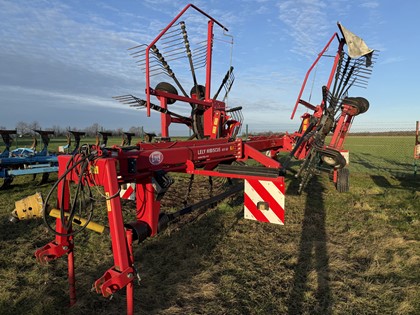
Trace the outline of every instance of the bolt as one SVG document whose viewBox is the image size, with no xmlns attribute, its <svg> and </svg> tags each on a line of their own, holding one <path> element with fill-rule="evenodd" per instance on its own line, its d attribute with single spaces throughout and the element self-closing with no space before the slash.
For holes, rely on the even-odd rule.
<svg viewBox="0 0 420 315">
<path fill-rule="evenodd" d="M 68 250 L 68 246 L 62 246 L 63 250 Z"/>
<path fill-rule="evenodd" d="M 128 276 L 126 277 L 130 279 L 134 277 L 133 273 L 129 273 L 126 275 Z"/>
</svg>

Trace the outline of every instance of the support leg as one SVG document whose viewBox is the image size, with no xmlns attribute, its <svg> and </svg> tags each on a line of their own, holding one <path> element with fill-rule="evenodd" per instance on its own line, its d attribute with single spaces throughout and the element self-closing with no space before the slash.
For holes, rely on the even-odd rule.
<svg viewBox="0 0 420 315">
<path fill-rule="evenodd" d="M 68 254 L 68 275 L 69 287 L 70 303 L 70 307 L 74 305 L 76 302 L 76 290 L 75 281 L 74 262 L 74 253 L 73 248 Z"/>
<path fill-rule="evenodd" d="M 131 281 L 131 282 L 127 284 L 126 289 L 127 309 L 127 315 L 130 315 L 134 314 L 134 288 L 133 281 Z M 127 242 L 130 259 L 131 262 L 133 266 L 134 264 L 134 259 L 132 243 L 132 231 L 127 229 L 126 234 Z"/>
<path fill-rule="evenodd" d="M 97 292 L 102 294 L 105 297 L 109 297 L 117 291 L 132 283 L 135 273 L 130 258 L 127 244 L 126 233 L 124 226 L 121 204 L 120 200 L 115 161 L 110 159 L 99 159 L 97 162 L 98 172 L 96 182 L 102 184 L 107 198 L 107 208 L 112 248 L 114 259 L 114 266 L 107 270 L 102 277 L 95 281 L 94 286 Z"/>
</svg>

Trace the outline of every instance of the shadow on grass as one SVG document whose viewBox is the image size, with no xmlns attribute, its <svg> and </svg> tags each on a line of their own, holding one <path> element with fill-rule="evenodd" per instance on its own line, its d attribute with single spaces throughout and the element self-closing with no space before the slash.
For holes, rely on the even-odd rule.
<svg viewBox="0 0 420 315">
<path fill-rule="evenodd" d="M 0 231 L 2 231 L 0 234 L 0 242 L 10 242 L 11 246 L 18 239 L 25 239 L 35 236 L 36 238 L 33 242 L 35 246 L 39 246 L 43 245 L 44 238 L 47 233 L 46 231 L 39 228 L 43 223 L 42 219 L 25 220 L 17 223 L 13 223 L 9 221 L 10 214 L 0 218 Z"/>
<path fill-rule="evenodd" d="M 0 279 L 8 282 L 0 292 L 5 291 L 4 295 L 0 294 L 0 314 L 114 314 L 125 313 L 126 302 L 125 289 L 119 290 L 111 301 L 91 291 L 92 284 L 113 266 L 113 258 L 110 248 L 110 240 L 108 235 L 100 235 L 85 231 L 75 237 L 75 263 L 77 304 L 68 309 L 67 255 L 51 262 L 46 266 L 39 266 L 33 257 L 36 247 L 40 247 L 55 239 L 53 235 L 46 232 L 39 220 L 19 223 L 11 226 L 3 216 L 0 223 L 2 255 L 0 259 L 0 265 L 7 266 L 0 273 Z M 172 225 L 158 236 L 147 240 L 140 245 L 134 244 L 135 264 L 142 279 L 140 286 L 135 285 L 134 294 L 135 314 L 177 314 L 196 313 L 195 307 L 205 300 L 196 301 L 200 283 L 197 277 L 205 276 L 215 248 L 222 240 L 231 226 L 225 222 L 223 210 L 214 209 L 207 212 L 195 213 L 183 217 L 182 221 Z M 242 196 L 230 202 L 236 204 L 241 202 Z M 4 208 L 13 207 L 11 199 Z M 21 246 L 17 248 L 15 238 Z M 18 187 L 13 187 L 11 191 L 16 191 Z M 233 221 L 237 222 L 238 216 Z"/>
<path fill-rule="evenodd" d="M 329 259 L 326 244 L 327 240 L 325 222 L 325 208 L 323 196 L 324 188 L 315 176 L 306 189 L 308 193 L 305 205 L 304 212 L 297 264 L 294 270 L 294 277 L 289 297 L 287 301 L 288 310 L 288 314 L 300 314 L 304 313 L 319 314 L 331 314 L 331 293 L 329 281 Z M 316 271 L 316 291 L 314 296 L 308 297 L 308 292 L 311 291 L 311 272 Z M 304 305 L 312 305 L 312 309 L 304 309 Z"/>
<path fill-rule="evenodd" d="M 171 225 L 158 236 L 151 238 L 140 244 L 133 244 L 135 265 L 141 278 L 139 285 L 134 280 L 134 302 L 135 314 L 183 314 L 196 313 L 196 308 L 206 302 L 202 296 L 196 301 L 197 292 L 201 291 L 200 285 L 202 281 L 196 279 L 206 275 L 206 271 L 211 265 L 214 248 L 221 242 L 226 232 L 235 224 L 227 226 L 224 222 L 223 212 L 217 209 L 211 209 L 206 212 L 195 213 L 185 216 L 182 220 Z M 112 314 L 125 313 L 126 301 L 125 289 L 118 291 L 111 302 L 96 293 L 90 293 L 89 286 L 113 265 L 112 258 L 108 253 L 102 263 L 95 265 L 86 261 L 76 260 L 76 283 L 78 300 L 75 306 L 69 310 L 70 314 L 90 313 L 101 314 Z M 75 249 L 77 259 L 77 245 Z M 68 290 L 64 286 L 62 290 Z"/>
<path fill-rule="evenodd" d="M 51 186 L 56 180 L 56 173 L 45 173 L 49 175 L 45 175 L 45 179 L 43 179 L 43 174 L 26 175 L 22 175 L 13 177 L 12 182 L 6 186 L 5 182 L 7 181 L 2 178 L 0 180 L 0 192 L 7 194 L 13 190 L 11 189 L 20 190 L 25 190 L 29 187 L 34 187 L 34 189 L 40 189 L 47 186 Z"/>
<path fill-rule="evenodd" d="M 400 187 L 402 187 L 406 189 L 411 190 L 414 192 L 419 191 L 420 189 L 420 174 L 415 174 L 417 175 L 405 176 L 395 176 L 394 178 L 400 181 Z"/>
<path fill-rule="evenodd" d="M 134 244 L 135 265 L 142 280 L 138 286 L 135 280 L 134 295 L 135 314 L 179 314 L 198 313 L 202 303 L 206 303 L 206 298 L 202 296 L 198 297 L 197 293 L 203 290 L 201 277 L 206 276 L 206 270 L 211 266 L 213 250 L 231 227 L 223 223 L 223 211 L 213 209 L 195 219 L 192 214 L 189 222 L 176 223 L 163 233 L 140 244 Z M 24 263 L 18 263 L 26 269 L 21 276 L 15 268 L 10 269 L 18 277 L 10 295 L 13 299 L 0 301 L 0 314 L 44 314 L 48 313 L 71 314 L 124 314 L 126 306 L 126 292 L 125 288 L 115 293 L 111 301 L 91 291 L 92 284 L 109 268 L 113 266 L 108 237 L 104 235 L 90 237 L 84 233 L 76 237 L 75 248 L 76 291 L 77 303 L 72 307 L 68 308 L 67 255 L 51 262 L 46 266 L 38 266 L 33 256 L 33 250 L 28 247 Z M 24 291 L 34 286 L 34 281 L 38 287 L 37 293 L 25 294 Z M 27 278 L 29 274 L 26 270 L 36 273 L 28 283 Z M 90 240 L 83 240 L 84 235 Z M 27 292 L 32 292 L 32 288 Z M 209 301 L 213 298 L 209 296 Z"/>
<path fill-rule="evenodd" d="M 392 185 L 388 180 L 387 178 L 381 175 L 370 175 L 371 178 L 375 184 L 376 185 L 383 188 L 391 188 L 392 186 Z"/>
<path fill-rule="evenodd" d="M 413 163 L 403 162 L 396 160 L 389 159 L 384 157 L 379 157 L 372 154 L 366 153 L 360 154 L 353 152 L 351 160 L 351 164 L 359 165 L 367 169 L 368 173 L 387 174 L 395 176 L 405 176 L 409 177 L 414 175 L 416 165 Z"/>
<path fill-rule="evenodd" d="M 215 247 L 221 242 L 229 229 L 233 227 L 239 218 L 237 217 L 234 224 L 227 226 L 223 225 L 224 218 L 222 212 L 214 208 L 196 220 L 197 215 L 193 214 L 192 222 L 182 223 L 180 227 L 175 227 L 144 246 L 141 252 L 137 251 L 136 258 L 140 265 L 143 281 L 135 296 L 137 309 L 146 314 L 178 314 L 195 313 L 194 305 L 199 305 L 207 302 L 202 295 L 199 301 L 195 301 L 197 293 L 203 289 L 199 287 L 202 282 L 194 278 L 211 276 L 205 272 L 214 263 L 212 257 Z"/>
<path fill-rule="evenodd" d="M 66 270 L 61 267 L 64 265 L 55 263 L 47 266 L 39 266 L 36 262 L 34 255 L 36 247 L 44 245 L 49 238 L 44 228 L 37 225 L 40 221 L 29 221 L 16 224 L 12 224 L 8 222 L 1 226 L 3 232 L 0 243 L 1 252 L 0 261 L 1 268 L 0 273 L 0 280 L 2 283 L 2 289 L 0 289 L 0 314 L 57 314 L 60 306 L 67 304 L 67 298 L 62 296 L 62 285 L 66 278 Z M 54 303 L 50 303 L 53 299 Z"/>
<path fill-rule="evenodd" d="M 417 191 L 420 187 L 420 175 L 416 176 L 393 176 L 393 178 L 399 181 L 399 184 L 395 185 L 389 182 L 389 181 L 385 176 L 379 175 L 372 175 L 370 176 L 373 182 L 379 187 L 383 188 L 404 189 L 408 190 Z"/>
</svg>

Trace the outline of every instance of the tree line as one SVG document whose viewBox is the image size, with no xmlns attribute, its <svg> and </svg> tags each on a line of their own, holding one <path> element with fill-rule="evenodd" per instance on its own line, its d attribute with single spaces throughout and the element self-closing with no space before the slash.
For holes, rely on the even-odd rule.
<svg viewBox="0 0 420 315">
<path fill-rule="evenodd" d="M 85 132 L 86 136 L 93 137 L 97 135 L 101 131 L 111 132 L 114 135 L 121 135 L 125 132 L 133 133 L 138 137 L 143 137 L 145 132 L 142 126 L 133 126 L 128 129 L 119 128 L 110 130 L 111 129 L 106 129 L 98 123 L 94 123 L 90 126 L 83 128 L 69 127 L 71 126 L 65 127 L 54 125 L 50 128 L 43 129 L 39 122 L 35 121 L 29 123 L 22 121 L 17 122 L 15 127 L 16 131 L 19 136 L 33 136 L 37 133 L 32 130 L 41 130 L 54 131 L 54 135 L 58 137 L 67 135 L 69 130 L 76 131 Z M 349 136 L 413 136 L 416 132 L 413 130 L 393 130 L 387 131 L 386 130 L 382 131 L 349 132 Z M 249 135 L 259 136 L 263 135 L 268 136 L 280 133 L 277 132 L 269 131 L 263 132 L 250 132 Z M 244 131 L 241 136 L 243 137 L 249 136 Z M 4 126 L 0 125 L 0 130 L 6 130 Z"/>
<path fill-rule="evenodd" d="M 137 136 L 143 136 L 144 132 L 142 125 L 139 127 L 133 126 L 128 129 L 119 128 L 111 130 L 105 128 L 98 123 L 94 123 L 90 126 L 83 128 L 69 127 L 71 126 L 65 127 L 54 125 L 50 128 L 43 129 L 39 122 L 35 121 L 29 123 L 22 121 L 17 122 L 15 128 L 18 136 L 32 136 L 36 134 L 35 130 L 54 131 L 54 135 L 59 137 L 67 135 L 69 130 L 74 131 L 85 132 L 87 136 L 94 137 L 100 132 L 110 132 L 114 135 L 120 135 L 124 132 L 128 132 L 133 133 Z M 0 125 L 0 130 L 5 130 L 5 127 Z"/>
</svg>

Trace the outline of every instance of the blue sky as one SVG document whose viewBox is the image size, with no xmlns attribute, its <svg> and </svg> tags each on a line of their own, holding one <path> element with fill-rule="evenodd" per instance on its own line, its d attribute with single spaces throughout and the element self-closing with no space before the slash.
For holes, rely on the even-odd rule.
<svg viewBox="0 0 420 315">
<path fill-rule="evenodd" d="M 200 0 L 193 3 L 226 26 L 233 37 L 233 45 L 228 44 L 230 37 L 217 34 L 214 65 L 213 88 L 227 70 L 231 60 L 234 67 L 235 81 L 228 102 L 229 107 L 242 106 L 245 119 L 251 130 L 294 131 L 299 125 L 299 115 L 291 122 L 290 116 L 306 71 L 333 33 L 339 31 L 336 24 L 339 20 L 345 27 L 364 39 L 369 47 L 381 51 L 367 89 L 350 89 L 350 96 L 362 96 L 370 100 L 371 110 L 355 119 L 354 128 L 383 130 L 414 127 L 416 120 L 420 120 L 420 102 L 417 96 L 420 81 L 419 42 L 416 27 L 420 12 L 420 2 L 415 0 L 402 0 L 398 2 L 387 0 L 292 0 L 282 1 L 260 0 L 224 1 L 216 0 L 204 1 Z M 133 109 L 114 101 L 111 97 L 130 93 L 144 99 L 144 74 L 126 49 L 136 45 L 150 42 L 188 2 L 173 0 L 118 1 L 52 1 L 48 0 L 10 1 L 0 0 L 0 126 L 14 128 L 18 121 L 32 122 L 37 120 L 44 129 L 57 125 L 81 128 L 98 123 L 107 129 L 128 128 L 132 126 L 144 126 L 146 130 L 159 132 L 159 114 L 147 118 L 145 112 Z M 325 74 L 330 64 L 326 57 L 320 65 L 314 80 L 313 99 L 320 97 Z M 199 39 L 202 27 L 193 25 L 201 19 L 194 13 L 186 16 L 187 28 L 190 32 L 192 41 Z M 180 104 L 174 104 L 172 110 L 188 115 L 189 110 Z M 180 69 L 177 74 L 188 85 L 187 71 Z M 330 52 L 334 52 L 337 46 L 335 41 Z"/>
</svg>

